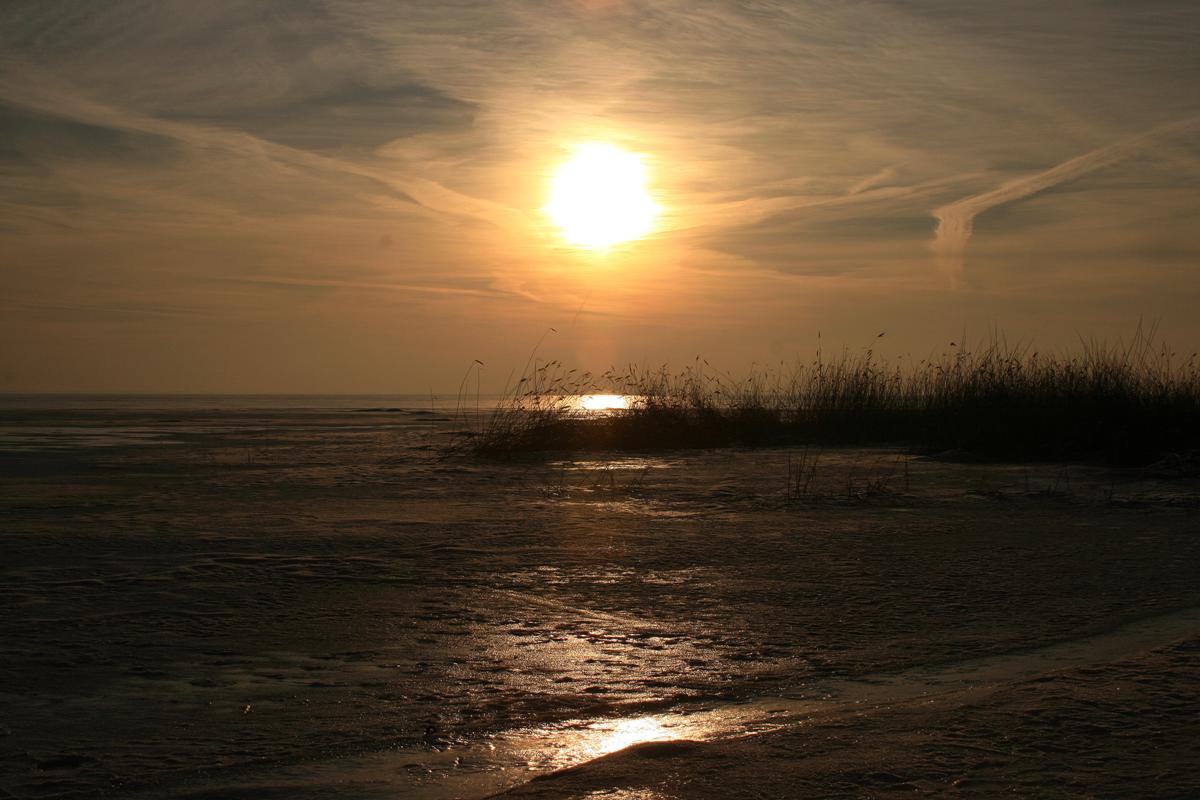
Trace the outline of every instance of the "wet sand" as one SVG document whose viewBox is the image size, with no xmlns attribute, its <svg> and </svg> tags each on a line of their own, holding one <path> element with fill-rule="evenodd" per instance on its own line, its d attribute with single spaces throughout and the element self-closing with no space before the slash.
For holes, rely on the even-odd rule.
<svg viewBox="0 0 1200 800">
<path fill-rule="evenodd" d="M 441 455 L 455 424 L 441 410 L 5 409 L 0 428 L 25 432 L 0 454 L 0 514 L 4 520 L 0 634 L 0 790 L 17 797 L 481 797 L 504 789 L 547 796 L 831 796 L 913 791 L 987 794 L 1164 796 L 1198 791 L 1196 629 L 1187 611 L 1200 606 L 1200 485 L 1167 469 L 1113 471 L 1083 466 L 982 464 L 917 458 L 892 449 L 826 451 L 801 489 L 787 475 L 806 454 L 795 450 L 715 451 L 518 464 L 485 464 Z M 707 738 L 701 745 L 667 743 L 592 760 L 644 739 Z M 1077 653 L 1057 665 L 1028 657 L 1074 641 Z M 582 770 L 525 783 L 592 759 Z"/>
</svg>

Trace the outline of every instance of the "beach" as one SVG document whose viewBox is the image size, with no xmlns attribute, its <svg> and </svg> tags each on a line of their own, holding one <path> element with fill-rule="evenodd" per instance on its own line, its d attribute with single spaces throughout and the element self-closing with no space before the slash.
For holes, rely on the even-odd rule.
<svg viewBox="0 0 1200 800">
<path fill-rule="evenodd" d="M 918 454 L 899 448 L 737 448 L 488 461 L 453 449 L 486 413 L 434 398 L 7 398 L 0 406 L 0 516 L 2 520 L 0 794 L 13 797 L 412 797 L 714 797 L 873 796 L 900 793 L 1054 796 L 1193 796 L 1200 791 L 1200 622 L 1200 481 L 1177 463 L 1118 469 L 1076 464 L 984 462 L 962 453 Z"/>
</svg>

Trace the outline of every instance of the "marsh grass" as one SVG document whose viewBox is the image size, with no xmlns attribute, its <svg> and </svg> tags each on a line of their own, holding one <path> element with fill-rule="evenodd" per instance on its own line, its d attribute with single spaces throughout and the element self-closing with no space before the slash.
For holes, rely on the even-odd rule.
<svg viewBox="0 0 1200 800">
<path fill-rule="evenodd" d="M 732 377 L 699 358 L 683 369 L 630 367 L 597 375 L 565 368 L 558 360 L 535 366 L 483 421 L 467 447 L 486 457 L 510 457 L 547 452 L 636 451 L 737 446 L 901 444 L 934 451 L 953 450 L 994 457 L 1024 459 L 1089 459 L 1131 464 L 1200 446 L 1200 369 L 1195 352 L 1183 360 L 1140 328 L 1129 344 L 1110 346 L 1084 341 L 1076 353 L 1047 355 L 994 338 L 973 351 L 953 345 L 939 357 L 919 362 L 882 360 L 871 349 L 827 359 L 819 351 L 812 361 L 791 367 L 756 368 L 745 377 Z M 580 411 L 576 398 L 593 392 L 632 397 L 630 409 L 601 412 Z"/>
<path fill-rule="evenodd" d="M 878 503 L 894 504 L 906 498 L 911 490 L 908 458 L 899 453 L 893 458 L 877 458 L 866 464 L 855 461 L 847 467 L 842 481 L 821 464 L 821 452 L 805 447 L 793 458 L 790 452 L 787 461 L 787 477 L 784 498 L 788 503 L 809 506 L 832 505 L 872 505 Z M 818 480 L 818 468 L 822 473 Z"/>
</svg>

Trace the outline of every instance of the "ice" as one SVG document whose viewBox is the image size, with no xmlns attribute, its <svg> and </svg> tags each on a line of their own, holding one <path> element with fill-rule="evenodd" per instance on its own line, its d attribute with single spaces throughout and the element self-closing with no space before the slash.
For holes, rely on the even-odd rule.
<svg viewBox="0 0 1200 800">
<path fill-rule="evenodd" d="M 767 775 L 771 747 L 796 760 L 810 727 L 832 742 L 873 730 L 891 766 L 871 767 L 847 749 L 829 750 L 826 778 L 871 792 L 960 780 L 992 792 L 1005 781 L 1038 795 L 1035 762 L 971 776 L 918 770 L 902 745 L 915 729 L 954 727 L 922 741 L 933 762 L 963 765 L 987 748 L 987 725 L 1038 739 L 1030 719 L 1053 716 L 1072 731 L 1069 746 L 1096 763 L 1121 749 L 1117 687 L 1137 687 L 1124 711 L 1164 752 L 1196 755 L 1181 742 L 1198 672 L 1192 651 L 1177 649 L 1198 626 L 1187 610 L 1200 606 L 1197 481 L 1187 475 L 1078 465 L 964 463 L 888 449 L 824 451 L 802 492 L 788 469 L 809 455 L 794 450 L 720 450 L 494 463 L 445 454 L 454 415 L 402 413 L 399 399 L 363 398 L 333 406 L 285 408 L 119 403 L 90 408 L 4 408 L 0 426 L 19 435 L 70 429 L 149 433 L 94 446 L 62 436 L 63 447 L 0 452 L 4 557 L 0 563 L 0 669 L 5 713 L 0 732 L 0 789 L 16 796 L 107 793 L 133 797 L 476 797 L 572 766 L 576 771 L 516 791 L 573 785 L 591 759 L 619 766 L 621 745 L 649 747 L 637 781 L 581 783 L 579 791 L 633 797 L 670 796 L 673 789 L 652 777 L 668 765 L 700 775 L 730 747 Z M 1061 780 L 1052 758 L 1040 780 Z"/>
</svg>

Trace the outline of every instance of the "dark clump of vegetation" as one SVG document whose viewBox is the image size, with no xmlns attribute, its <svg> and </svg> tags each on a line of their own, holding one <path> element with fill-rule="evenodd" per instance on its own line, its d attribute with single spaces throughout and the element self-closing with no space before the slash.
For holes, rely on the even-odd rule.
<svg viewBox="0 0 1200 800">
<path fill-rule="evenodd" d="M 827 360 L 821 356 L 791 369 L 762 369 L 737 380 L 700 360 L 682 370 L 632 368 L 595 375 L 565 369 L 556 361 L 538 367 L 487 417 L 469 447 L 482 456 L 505 457 L 548 451 L 652 450 L 732 446 L 904 444 L 933 451 L 958 450 L 999 458 L 1026 459 L 1100 460 L 1120 464 L 1140 463 L 1200 446 L 1200 373 L 1195 354 L 1183 361 L 1139 332 L 1130 346 L 1108 347 L 1086 342 L 1077 354 L 1048 356 L 996 340 L 972 352 L 956 347 L 939 358 L 915 363 L 881 361 L 871 350 Z M 581 410 L 578 397 L 599 393 L 630 397 L 630 409 L 599 411 Z"/>
</svg>

